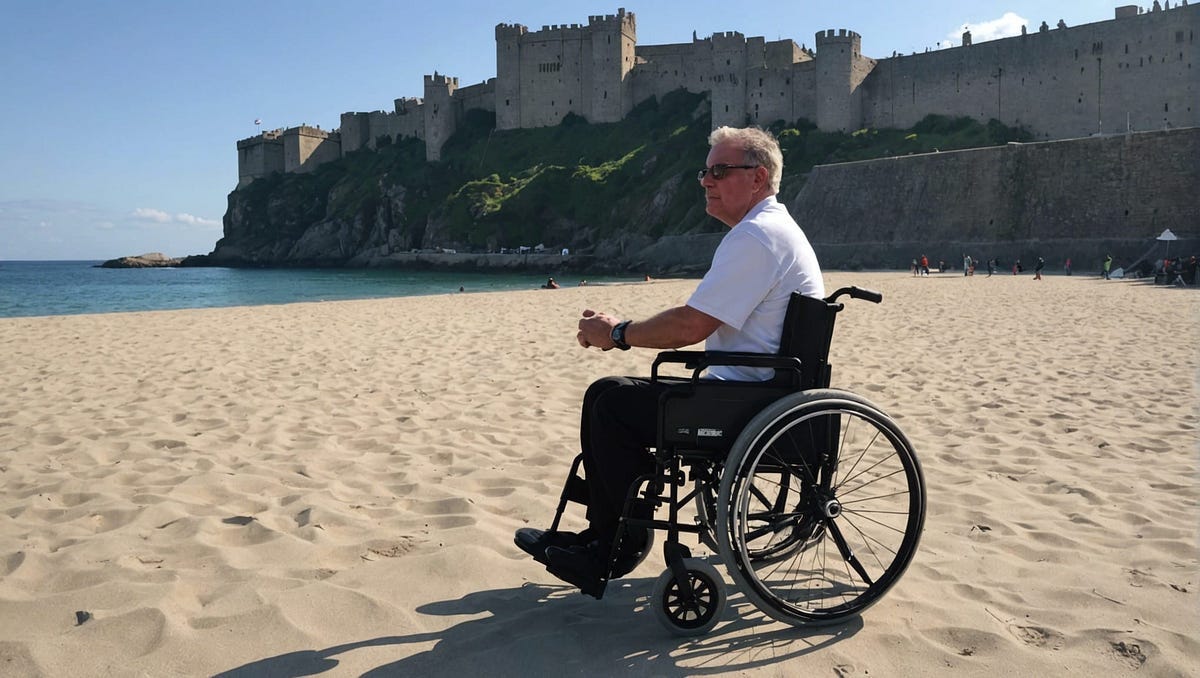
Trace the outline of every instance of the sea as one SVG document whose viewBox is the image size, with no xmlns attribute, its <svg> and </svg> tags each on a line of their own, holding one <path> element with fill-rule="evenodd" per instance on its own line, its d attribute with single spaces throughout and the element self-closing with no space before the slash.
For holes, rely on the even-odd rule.
<svg viewBox="0 0 1200 678">
<path fill-rule="evenodd" d="M 283 304 L 287 303 L 538 289 L 548 280 L 546 275 L 531 273 L 491 273 L 401 270 L 397 269 L 297 269 L 167 268 L 118 269 L 98 268 L 99 261 L 0 261 L 0 318 Z M 562 287 L 577 286 L 585 277 L 590 284 L 621 282 L 633 279 L 600 276 L 555 277 Z"/>
</svg>

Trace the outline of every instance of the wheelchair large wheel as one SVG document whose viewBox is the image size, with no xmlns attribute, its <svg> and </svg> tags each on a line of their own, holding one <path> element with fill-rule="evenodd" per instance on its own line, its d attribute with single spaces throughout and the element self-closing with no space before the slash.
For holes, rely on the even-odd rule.
<svg viewBox="0 0 1200 678">
<path fill-rule="evenodd" d="M 720 551 L 732 578 L 756 606 L 773 618 L 786 623 L 835 623 L 862 612 L 877 600 L 899 579 L 915 553 L 924 521 L 925 495 L 922 471 L 911 445 L 894 421 L 864 398 L 844 391 L 823 388 L 784 396 L 754 417 L 736 441 L 724 467 L 717 503 L 716 534 Z"/>
</svg>

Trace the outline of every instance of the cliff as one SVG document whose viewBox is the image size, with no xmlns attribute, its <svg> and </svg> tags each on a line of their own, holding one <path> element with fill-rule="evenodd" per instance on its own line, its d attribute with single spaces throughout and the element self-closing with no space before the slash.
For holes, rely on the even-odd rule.
<svg viewBox="0 0 1200 678">
<path fill-rule="evenodd" d="M 705 214 L 694 171 L 703 165 L 711 123 L 705 96 L 680 92 L 642 104 L 621 123 L 593 125 L 571 115 L 556 128 L 497 131 L 493 115 L 474 110 L 443 148 L 443 162 L 426 163 L 422 142 L 410 140 L 356 152 L 307 174 L 274 174 L 230 193 L 224 234 L 211 255 L 186 261 L 185 265 L 264 266 L 408 266 L 675 273 L 704 271 L 725 228 Z M 1140 255 L 1164 227 L 1185 235 L 1197 231 L 1188 217 L 1197 213 L 1197 131 L 1193 129 L 1047 143 L 1004 145 L 1028 136 L 999 124 L 930 117 L 910 130 L 862 130 L 849 134 L 820 132 L 808 123 L 773 126 L 786 156 L 782 196 L 807 232 L 825 266 L 903 268 L 917 254 L 954 262 L 964 251 L 978 258 L 1074 257 L 1082 268 L 1086 259 L 1111 250 L 1120 262 Z M 541 244 L 553 256 L 522 251 Z"/>
</svg>

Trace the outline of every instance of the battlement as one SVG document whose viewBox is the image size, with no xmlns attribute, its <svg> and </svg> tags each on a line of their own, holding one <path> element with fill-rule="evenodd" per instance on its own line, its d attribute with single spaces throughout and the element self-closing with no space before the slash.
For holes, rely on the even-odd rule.
<svg viewBox="0 0 1200 678">
<path fill-rule="evenodd" d="M 459 85 L 459 78 L 440 74 L 436 72 L 432 75 L 424 75 L 424 84 L 426 88 L 437 86 L 448 86 L 456 90 Z"/>
<path fill-rule="evenodd" d="M 242 139 L 237 142 L 237 148 L 241 149 L 249 147 L 253 145 L 269 142 L 277 142 L 281 143 L 280 138 L 284 130 L 279 128 L 274 130 L 264 131 L 257 135 Z"/>
<path fill-rule="evenodd" d="M 394 108 L 395 114 L 402 115 L 418 112 L 423 103 L 423 99 L 419 97 L 402 97 L 394 100 Z"/>
<path fill-rule="evenodd" d="M 847 29 L 829 29 L 824 31 L 818 31 L 815 35 L 816 43 L 819 49 L 820 45 L 827 43 L 833 44 L 838 43 L 860 43 L 861 37 L 858 33 Z"/>
<path fill-rule="evenodd" d="M 303 136 L 321 139 L 326 139 L 333 138 L 337 136 L 336 132 L 329 132 L 316 127 L 305 125 L 286 129 L 281 133 L 285 136 Z"/>
<path fill-rule="evenodd" d="M 595 30 L 619 30 L 623 31 L 627 30 L 632 32 L 636 31 L 636 17 L 634 13 L 630 12 L 626 12 L 626 8 L 619 8 L 616 15 L 592 15 L 588 17 L 588 28 Z"/>
<path fill-rule="evenodd" d="M 745 51 L 747 45 L 747 41 L 743 33 L 733 31 L 728 32 L 714 33 L 712 37 L 712 43 L 714 50 L 723 52 L 732 51 L 736 51 L 740 52 Z"/>
<path fill-rule="evenodd" d="M 514 39 L 519 38 L 527 33 L 528 29 L 525 25 L 513 23 L 513 24 L 500 23 L 495 26 L 495 36 L 498 41 L 506 39 Z"/>
</svg>

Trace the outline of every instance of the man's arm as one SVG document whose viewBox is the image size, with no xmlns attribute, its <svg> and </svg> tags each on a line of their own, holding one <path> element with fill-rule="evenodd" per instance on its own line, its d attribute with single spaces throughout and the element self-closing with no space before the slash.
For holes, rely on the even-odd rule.
<svg viewBox="0 0 1200 678">
<path fill-rule="evenodd" d="M 685 305 L 665 310 L 645 320 L 632 322 L 626 327 L 625 342 L 632 346 L 660 349 L 673 349 L 691 345 L 704 340 L 721 325 L 721 321 L 707 314 Z M 589 309 L 585 310 L 579 324 L 577 339 L 582 347 L 594 346 L 606 350 L 614 347 L 611 337 L 612 328 L 621 321 L 604 313 L 597 313 Z"/>
</svg>

